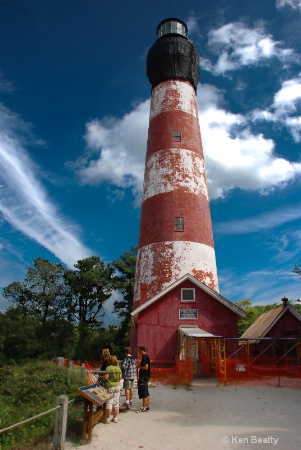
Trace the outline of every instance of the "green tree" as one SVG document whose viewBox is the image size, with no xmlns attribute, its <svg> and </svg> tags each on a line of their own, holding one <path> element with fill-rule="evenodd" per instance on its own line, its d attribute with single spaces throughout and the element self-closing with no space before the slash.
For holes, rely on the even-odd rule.
<svg viewBox="0 0 301 450">
<path fill-rule="evenodd" d="M 129 336 L 131 325 L 131 315 L 133 303 L 134 293 L 135 276 L 137 255 L 137 247 L 132 247 L 130 251 L 126 251 L 118 260 L 114 260 L 112 264 L 116 271 L 113 280 L 114 289 L 122 295 L 122 299 L 114 301 L 114 313 L 115 311 L 121 320 L 118 332 L 117 333 L 117 338 L 121 346 L 129 345 Z"/>
<path fill-rule="evenodd" d="M 301 276 L 301 264 L 297 264 L 297 266 L 296 264 L 293 270 L 294 273 L 296 273 Z"/>
<path fill-rule="evenodd" d="M 33 267 L 28 267 L 25 278 L 23 282 L 15 281 L 3 288 L 3 297 L 12 302 L 14 306 L 19 306 L 25 308 L 31 316 L 38 316 L 43 325 L 50 317 L 57 316 L 61 314 L 63 308 L 65 292 L 64 267 L 60 264 L 50 262 L 41 258 L 35 258 L 33 261 Z"/>
<path fill-rule="evenodd" d="M 74 266 L 76 270 L 65 270 L 64 277 L 68 287 L 68 291 L 65 305 L 67 313 L 69 319 L 77 324 L 78 328 L 78 357 L 83 361 L 86 357 L 86 353 L 91 335 L 90 330 L 94 328 L 98 328 L 102 325 L 104 312 L 102 307 L 106 301 L 111 295 L 113 287 L 112 283 L 113 269 L 110 265 L 106 265 L 101 261 L 99 257 L 93 256 L 78 261 Z"/>
<path fill-rule="evenodd" d="M 35 359 L 40 356 L 38 351 L 39 343 L 37 337 L 37 331 L 40 326 L 39 322 L 36 317 L 26 314 L 26 308 L 20 307 L 9 307 L 6 311 L 2 318 L 0 329 L 0 331 L 4 338 L 3 340 L 2 355 L 2 365 L 7 363 L 20 362 L 32 359 Z"/>
<path fill-rule="evenodd" d="M 275 303 L 267 305 L 252 305 L 252 302 L 248 299 L 247 299 L 234 303 L 243 310 L 247 315 L 243 318 L 239 319 L 238 324 L 238 333 L 240 337 L 255 321 L 260 315 L 266 312 L 276 308 L 281 305 Z"/>
<path fill-rule="evenodd" d="M 301 315 L 301 301 L 300 299 L 296 299 L 298 300 L 292 301 L 290 303 L 299 314 Z"/>
<path fill-rule="evenodd" d="M 64 278 L 64 267 L 60 264 L 50 262 L 41 258 L 36 258 L 33 262 L 33 266 L 28 268 L 23 282 L 16 280 L 3 289 L 3 297 L 13 304 L 7 310 L 2 319 L 2 325 L 4 330 L 3 355 L 9 360 L 19 361 L 34 358 L 50 358 L 60 355 L 63 351 L 70 355 L 72 351 L 74 330 L 72 324 L 66 320 L 64 308 L 65 304 L 66 284 Z"/>
</svg>

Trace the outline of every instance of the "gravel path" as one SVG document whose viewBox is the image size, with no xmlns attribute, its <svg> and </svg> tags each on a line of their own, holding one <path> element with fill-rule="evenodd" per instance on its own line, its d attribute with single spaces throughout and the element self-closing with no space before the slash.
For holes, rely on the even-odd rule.
<svg viewBox="0 0 301 450">
<path fill-rule="evenodd" d="M 219 450 L 223 449 L 260 450 L 272 449 L 281 450 L 301 450 L 301 442 L 300 422 L 301 416 L 301 389 L 266 387 L 221 386 L 214 380 L 198 379 L 193 382 L 191 386 L 185 387 L 154 384 L 150 387 L 151 403 L 149 412 L 143 413 L 138 413 L 141 402 L 136 395 L 132 410 L 125 413 L 120 413 L 118 422 L 107 425 L 101 423 L 93 427 L 92 443 L 80 446 L 75 446 L 70 443 L 66 443 L 66 450 L 76 449 L 91 450 L 134 450 L 138 449 L 151 450 Z M 124 402 L 124 395 L 120 400 Z"/>
</svg>

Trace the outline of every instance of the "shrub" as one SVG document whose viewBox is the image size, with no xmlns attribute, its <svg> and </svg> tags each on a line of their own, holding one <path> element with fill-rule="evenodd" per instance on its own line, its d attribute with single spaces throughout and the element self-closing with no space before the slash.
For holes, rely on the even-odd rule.
<svg viewBox="0 0 301 450">
<path fill-rule="evenodd" d="M 0 426 L 1 430 L 56 407 L 57 396 L 66 395 L 70 401 L 77 396 L 76 388 L 84 383 L 80 377 L 80 373 L 73 371 L 69 380 L 67 368 L 57 366 L 51 362 L 38 361 L 16 366 L 5 366 L 0 371 L 0 409 L 1 413 Z M 11 430 L 5 432 L 0 435 L 0 450 L 20 450 L 28 448 L 33 448 L 37 442 L 44 440 L 48 436 L 53 433 L 55 418 L 55 411 L 46 415 L 16 427 Z"/>
</svg>

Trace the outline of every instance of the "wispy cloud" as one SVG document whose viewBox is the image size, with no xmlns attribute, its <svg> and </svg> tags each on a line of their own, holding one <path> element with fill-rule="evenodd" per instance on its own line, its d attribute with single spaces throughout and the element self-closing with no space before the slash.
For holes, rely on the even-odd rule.
<svg viewBox="0 0 301 450">
<path fill-rule="evenodd" d="M 280 9 L 286 6 L 289 6 L 294 9 L 299 9 L 301 12 L 301 0 L 276 0 L 276 6 L 279 10 Z"/>
<path fill-rule="evenodd" d="M 228 221 L 220 223 L 215 224 L 214 229 L 215 233 L 220 234 L 226 235 L 237 234 L 243 234 L 254 233 L 265 230 L 273 229 L 287 223 L 292 222 L 301 218 L 301 203 L 300 203 L 290 207 L 274 210 L 270 213 L 266 213 L 256 216 L 234 221 Z"/>
<path fill-rule="evenodd" d="M 246 273 L 240 273 L 239 278 L 239 284 L 237 281 L 237 275 L 228 269 L 223 271 L 219 272 L 219 283 L 221 291 L 224 296 L 232 301 L 239 301 L 245 299 L 251 300 L 253 304 L 265 304 L 277 303 L 281 304 L 281 298 L 285 296 L 291 300 L 295 300 L 301 297 L 301 282 L 296 274 L 293 273 L 292 270 L 274 270 L 270 269 L 255 271 L 250 271 Z"/>
<path fill-rule="evenodd" d="M 1 93 L 12 94 L 16 91 L 16 89 L 13 83 L 6 78 L 1 70 L 0 71 L 0 91 Z"/>
<path fill-rule="evenodd" d="M 26 151 L 26 140 L 32 140 L 29 125 L 24 122 L 16 115 L 0 104 L 0 212 L 2 216 L 11 226 L 47 249 L 69 267 L 73 266 L 76 261 L 90 255 L 91 251 L 82 244 L 79 237 L 79 231 L 76 226 L 63 217 L 56 206 L 52 202 L 38 176 L 39 170 Z M 1 245 L 5 248 L 5 241 Z"/>
</svg>

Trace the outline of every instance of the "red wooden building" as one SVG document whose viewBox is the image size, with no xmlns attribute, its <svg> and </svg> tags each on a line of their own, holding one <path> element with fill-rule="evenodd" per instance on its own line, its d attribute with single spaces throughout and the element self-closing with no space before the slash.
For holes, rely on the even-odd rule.
<svg viewBox="0 0 301 450">
<path fill-rule="evenodd" d="M 132 345 L 137 342 L 146 344 L 151 359 L 158 362 L 163 361 L 174 364 L 176 356 L 181 354 L 180 330 L 184 329 L 185 333 L 199 339 L 215 336 L 237 337 L 237 322 L 239 318 L 244 316 L 244 312 L 231 302 L 189 274 L 187 274 L 144 303 L 136 307 L 132 313 L 133 322 L 132 331 Z M 195 360 L 199 359 L 197 342 L 195 348 L 195 354 L 190 354 Z"/>
</svg>

